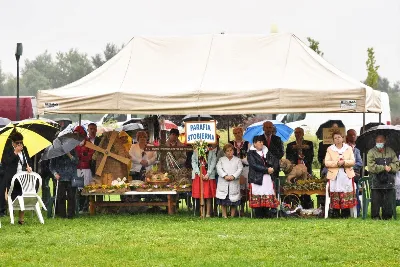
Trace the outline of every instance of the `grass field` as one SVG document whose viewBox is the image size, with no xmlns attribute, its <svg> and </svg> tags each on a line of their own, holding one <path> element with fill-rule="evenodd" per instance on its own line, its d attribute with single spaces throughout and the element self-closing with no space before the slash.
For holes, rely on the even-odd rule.
<svg viewBox="0 0 400 267">
<path fill-rule="evenodd" d="M 230 219 L 214 218 L 202 220 L 184 211 L 174 216 L 163 214 L 138 214 L 98 215 L 91 217 L 84 215 L 71 220 L 59 219 L 45 219 L 45 224 L 41 225 L 36 218 L 27 213 L 25 225 L 10 225 L 8 217 L 2 218 L 0 250 L 0 266 L 219 266 L 400 266 L 400 221 L 378 221 L 355 219 L 266 219 L 236 218 Z"/>
</svg>

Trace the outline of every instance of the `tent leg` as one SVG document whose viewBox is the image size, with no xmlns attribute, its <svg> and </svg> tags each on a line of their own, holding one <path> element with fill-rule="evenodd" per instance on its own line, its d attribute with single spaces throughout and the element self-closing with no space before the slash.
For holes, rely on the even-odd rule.
<svg viewBox="0 0 400 267">
<path fill-rule="evenodd" d="M 379 123 L 381 123 L 382 117 L 381 119 L 382 115 L 381 117 L 382 113 L 379 113 Z"/>
<path fill-rule="evenodd" d="M 79 117 L 78 121 L 80 126 L 81 126 L 82 119 L 82 115 L 80 114 L 79 113 Z"/>
<path fill-rule="evenodd" d="M 365 131 L 365 124 L 366 120 L 365 115 L 365 111 L 363 114 L 363 122 L 362 133 L 366 132 Z"/>
</svg>

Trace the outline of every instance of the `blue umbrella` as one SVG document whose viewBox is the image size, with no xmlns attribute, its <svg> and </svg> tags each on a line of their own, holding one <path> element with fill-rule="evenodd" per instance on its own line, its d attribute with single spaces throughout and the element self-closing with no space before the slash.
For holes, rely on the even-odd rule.
<svg viewBox="0 0 400 267">
<path fill-rule="evenodd" d="M 253 141 L 254 136 L 260 135 L 264 134 L 263 127 L 263 123 L 267 121 L 269 121 L 273 123 L 276 128 L 276 135 L 280 137 L 282 140 L 284 142 L 288 140 L 293 132 L 293 129 L 283 123 L 279 121 L 273 120 L 263 120 L 265 121 L 258 122 L 248 126 L 243 136 L 244 140 L 248 141 L 252 143 Z"/>
</svg>

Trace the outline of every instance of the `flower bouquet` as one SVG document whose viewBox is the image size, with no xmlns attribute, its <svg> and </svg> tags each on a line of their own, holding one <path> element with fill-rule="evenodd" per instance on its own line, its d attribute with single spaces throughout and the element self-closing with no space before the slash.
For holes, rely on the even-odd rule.
<svg viewBox="0 0 400 267">
<path fill-rule="evenodd" d="M 110 190 L 115 190 L 112 192 L 119 193 L 123 193 L 127 191 L 129 191 L 129 184 L 125 182 L 127 181 L 126 177 L 123 178 L 117 178 L 117 179 L 112 181 L 111 183 Z"/>
</svg>

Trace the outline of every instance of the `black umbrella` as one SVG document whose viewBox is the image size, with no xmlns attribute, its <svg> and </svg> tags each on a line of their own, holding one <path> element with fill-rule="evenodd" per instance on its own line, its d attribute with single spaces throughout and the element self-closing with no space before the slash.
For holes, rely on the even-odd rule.
<svg viewBox="0 0 400 267">
<path fill-rule="evenodd" d="M 376 122 L 372 122 L 370 123 L 369 123 L 364 126 L 366 128 L 364 128 L 365 130 L 363 131 L 363 127 L 360 128 L 360 135 L 367 131 L 373 127 L 375 127 L 381 125 L 386 125 L 383 123 Z"/>
<path fill-rule="evenodd" d="M 317 138 L 321 140 L 323 139 L 323 129 L 326 128 L 331 128 L 333 124 L 337 124 L 339 128 L 345 128 L 345 126 L 341 120 L 329 120 L 324 123 L 320 125 L 316 133 Z"/>
<path fill-rule="evenodd" d="M 367 153 L 369 149 L 373 148 L 375 145 L 375 139 L 377 135 L 384 135 L 386 138 L 386 146 L 392 148 L 396 153 L 400 152 L 400 128 L 396 126 L 388 125 L 378 125 L 380 126 L 373 127 L 358 137 L 356 143 L 356 147 L 360 149 L 361 152 L 365 152 Z"/>
<path fill-rule="evenodd" d="M 47 160 L 49 159 L 58 157 L 66 154 L 72 150 L 84 140 L 85 138 L 80 135 L 77 133 L 68 133 L 59 137 L 58 137 L 54 140 L 52 145 L 46 148 L 42 155 L 41 160 Z"/>
<path fill-rule="evenodd" d="M 203 115 L 187 115 L 181 120 L 185 122 L 188 121 L 197 121 L 199 120 L 199 116 L 200 116 L 200 121 L 210 121 L 215 119 L 210 115 L 204 114 Z"/>
</svg>

